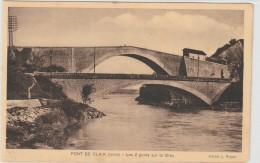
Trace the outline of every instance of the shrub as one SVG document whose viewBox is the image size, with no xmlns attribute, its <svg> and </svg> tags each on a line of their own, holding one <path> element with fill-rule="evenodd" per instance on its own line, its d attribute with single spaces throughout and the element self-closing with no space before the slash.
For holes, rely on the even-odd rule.
<svg viewBox="0 0 260 163">
<path fill-rule="evenodd" d="M 94 86 L 93 88 L 93 84 L 88 84 L 84 86 L 81 93 L 82 99 L 84 104 L 89 103 L 91 102 L 91 98 L 89 97 L 91 93 L 95 91 Z"/>
<path fill-rule="evenodd" d="M 17 71 L 18 72 L 12 71 L 14 72 L 8 72 L 7 77 L 7 99 L 27 99 L 28 97 L 28 88 L 32 85 L 33 81 L 32 77 L 21 72 Z"/>
<path fill-rule="evenodd" d="M 42 72 L 65 72 L 66 70 L 64 67 L 55 65 L 50 65 L 52 66 L 44 67 L 41 69 L 39 70 Z"/>
<path fill-rule="evenodd" d="M 61 100 L 67 99 L 67 97 L 62 91 L 62 87 L 59 85 L 53 83 L 47 78 L 40 76 L 36 76 L 35 79 L 37 80 L 37 84 L 32 90 L 32 96 L 35 98 L 45 98 Z"/>
<path fill-rule="evenodd" d="M 67 137 L 64 132 L 68 124 L 68 120 L 65 114 L 62 110 L 58 109 L 44 115 L 39 116 L 36 120 L 35 123 L 36 128 L 35 133 L 35 142 L 45 143 L 47 145 L 56 148 L 60 148 L 66 143 Z"/>
<path fill-rule="evenodd" d="M 86 107 L 88 106 L 80 103 L 77 103 L 71 100 L 68 100 L 68 99 L 64 101 L 63 100 L 61 108 L 68 117 L 75 118 L 79 120 L 79 119 L 83 119 L 84 117 L 84 113 L 83 115 L 84 108 L 88 108 Z"/>
</svg>

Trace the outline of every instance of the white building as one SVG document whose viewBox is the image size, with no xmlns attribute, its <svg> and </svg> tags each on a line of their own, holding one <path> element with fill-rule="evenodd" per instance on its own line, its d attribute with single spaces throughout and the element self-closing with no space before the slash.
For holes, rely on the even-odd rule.
<svg viewBox="0 0 260 163">
<path fill-rule="evenodd" d="M 183 51 L 183 56 L 185 56 L 193 59 L 205 61 L 206 59 L 206 53 L 202 52 L 204 51 L 197 50 L 186 48 L 184 48 Z"/>
</svg>

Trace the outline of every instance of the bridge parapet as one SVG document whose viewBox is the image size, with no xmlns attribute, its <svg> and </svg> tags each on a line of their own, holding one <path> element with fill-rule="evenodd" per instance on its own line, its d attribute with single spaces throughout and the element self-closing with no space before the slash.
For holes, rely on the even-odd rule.
<svg viewBox="0 0 260 163">
<path fill-rule="evenodd" d="M 35 72 L 34 75 L 37 76 L 43 76 L 49 78 L 71 79 L 120 79 L 139 80 L 160 80 L 179 81 L 184 81 L 203 82 L 216 82 L 229 83 L 233 82 L 233 80 L 229 78 L 230 79 L 214 78 L 195 77 L 179 76 L 164 75 L 150 74 L 109 74 L 95 73 L 97 74 L 89 73 L 73 73 L 51 72 Z"/>
</svg>

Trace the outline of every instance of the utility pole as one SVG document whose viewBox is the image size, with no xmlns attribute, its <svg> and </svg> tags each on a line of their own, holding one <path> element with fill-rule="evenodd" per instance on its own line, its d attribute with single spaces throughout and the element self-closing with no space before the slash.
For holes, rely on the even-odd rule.
<svg viewBox="0 0 260 163">
<path fill-rule="evenodd" d="M 50 57 L 49 55 L 50 59 L 50 66 L 52 66 L 52 62 L 53 52 L 53 47 L 50 52 Z"/>
<path fill-rule="evenodd" d="M 197 77 L 199 81 L 199 53 L 197 59 L 198 64 L 198 68 L 197 71 L 198 69 L 197 73 Z"/>
<path fill-rule="evenodd" d="M 71 70 L 69 71 L 74 72 L 75 70 L 75 65 L 74 52 L 74 48 L 71 48 Z"/>
<path fill-rule="evenodd" d="M 95 73 L 95 65 L 96 67 L 95 62 L 95 46 L 94 49 L 94 75 Z"/>
<path fill-rule="evenodd" d="M 13 47 L 14 46 L 13 43 L 13 32 L 17 30 L 18 28 L 18 21 L 16 16 L 8 16 L 8 25 L 9 39 L 9 47 Z"/>
<path fill-rule="evenodd" d="M 50 56 L 50 70 L 51 80 L 52 82 L 52 72 L 51 68 L 52 64 L 53 50 L 53 48 L 51 48 L 49 58 Z"/>
</svg>

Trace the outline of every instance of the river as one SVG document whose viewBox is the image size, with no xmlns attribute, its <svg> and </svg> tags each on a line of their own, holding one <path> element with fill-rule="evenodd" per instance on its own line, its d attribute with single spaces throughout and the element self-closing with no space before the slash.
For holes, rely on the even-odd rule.
<svg viewBox="0 0 260 163">
<path fill-rule="evenodd" d="M 242 144 L 242 112 L 231 112 L 204 110 L 190 112 L 177 112 L 155 106 L 145 105 L 139 105 L 135 99 L 138 95 L 138 92 L 134 93 L 132 92 L 116 93 L 110 94 L 94 101 L 91 105 L 92 106 L 105 113 L 107 116 L 97 119 L 87 120 L 82 128 L 69 139 L 66 149 L 99 150 L 152 150 L 156 151 L 165 150 L 177 151 L 218 152 L 241 152 Z"/>
</svg>

